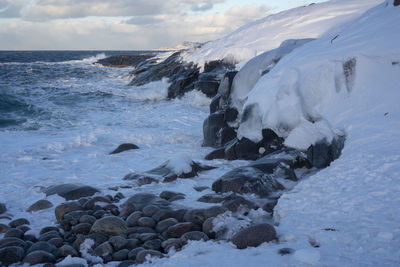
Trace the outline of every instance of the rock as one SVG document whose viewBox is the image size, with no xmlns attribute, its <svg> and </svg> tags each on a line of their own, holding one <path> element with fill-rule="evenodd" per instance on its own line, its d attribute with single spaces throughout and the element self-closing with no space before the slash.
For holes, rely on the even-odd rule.
<svg viewBox="0 0 400 267">
<path fill-rule="evenodd" d="M 90 225 L 94 224 L 97 219 L 96 218 L 96 217 L 89 215 L 83 215 L 83 216 L 79 218 L 79 222 L 82 223 L 90 224 Z"/>
<path fill-rule="evenodd" d="M 38 251 L 44 251 L 50 253 L 55 257 L 59 256 L 58 255 L 58 250 L 55 246 L 43 241 L 39 241 L 31 246 L 27 251 L 27 254 L 30 254 L 31 252 Z"/>
<path fill-rule="evenodd" d="M 393 6 L 394 5 L 395 6 L 399 6 L 400 4 L 400 0 L 394 0 Z"/>
<path fill-rule="evenodd" d="M 140 211 L 136 211 L 129 215 L 130 216 L 126 219 L 126 223 L 128 227 L 138 226 L 137 225 L 138 221 L 143 215 L 144 214 Z"/>
<path fill-rule="evenodd" d="M 210 114 L 217 112 L 220 108 L 220 104 L 221 96 L 220 94 L 216 94 L 212 99 L 209 107 L 210 109 Z"/>
<path fill-rule="evenodd" d="M 142 242 L 146 242 L 150 240 L 156 239 L 158 238 L 158 234 L 154 233 L 144 233 L 140 234 L 139 238 Z"/>
<path fill-rule="evenodd" d="M 181 242 L 180 238 L 171 238 L 166 240 L 161 243 L 161 246 L 167 254 L 172 249 L 177 250 L 181 248 Z"/>
<path fill-rule="evenodd" d="M 198 78 L 198 79 L 194 84 L 194 88 L 199 91 L 203 93 L 208 97 L 214 97 L 217 93 L 218 88 L 220 82 L 218 78 L 211 74 L 207 73 L 201 73 Z"/>
<path fill-rule="evenodd" d="M 48 232 L 47 232 L 41 235 L 40 236 L 38 240 L 41 241 L 48 241 L 53 238 L 60 238 L 60 235 L 58 231 L 50 231 Z"/>
<path fill-rule="evenodd" d="M 208 236 L 204 233 L 199 231 L 190 231 L 192 232 L 188 232 L 182 235 L 180 239 L 181 239 L 181 243 L 182 245 L 186 245 L 188 242 L 192 240 L 197 241 L 204 240 L 202 241 L 207 241 L 209 240 Z"/>
<path fill-rule="evenodd" d="M 125 223 L 121 218 L 114 216 L 108 216 L 100 219 L 95 222 L 92 227 L 90 231 L 92 233 L 98 233 L 111 236 L 121 235 L 125 235 L 127 231 L 127 227 Z"/>
<path fill-rule="evenodd" d="M 2 214 L 6 212 L 7 210 L 7 209 L 4 203 L 0 203 L 0 214 Z"/>
<path fill-rule="evenodd" d="M 19 218 L 19 219 L 14 220 L 9 223 L 9 226 L 13 228 L 15 228 L 22 225 L 29 225 L 30 223 L 27 219 L 23 218 Z"/>
<path fill-rule="evenodd" d="M 110 155 L 113 154 L 117 154 L 128 150 L 139 149 L 139 147 L 137 145 L 129 143 L 126 143 L 119 145 L 116 149 L 109 153 Z"/>
<path fill-rule="evenodd" d="M 98 233 L 94 233 L 87 235 L 87 238 L 94 240 L 96 245 L 98 245 L 103 243 L 107 241 L 108 239 L 108 237 L 106 235 Z"/>
<path fill-rule="evenodd" d="M 140 218 L 139 218 L 137 222 L 138 226 L 154 228 L 156 224 L 155 220 L 153 218 L 147 217 L 142 217 Z"/>
<path fill-rule="evenodd" d="M 67 200 L 75 200 L 80 198 L 85 197 L 91 196 L 96 193 L 100 191 L 99 190 L 93 187 L 85 185 L 78 183 L 71 183 L 67 184 L 63 184 L 52 186 L 44 190 L 46 194 L 46 196 L 48 196 L 56 194 L 66 199 Z"/>
<path fill-rule="evenodd" d="M 7 232 L 10 228 L 8 225 L 2 224 L 0 222 L 0 234 Z"/>
<path fill-rule="evenodd" d="M 19 230 L 20 230 L 24 233 L 25 233 L 30 230 L 32 229 L 26 225 L 21 225 L 15 228 Z"/>
<path fill-rule="evenodd" d="M 77 202 L 68 202 L 60 205 L 55 208 L 55 215 L 58 222 L 60 222 L 63 218 L 65 213 L 72 211 L 82 210 L 83 209 L 81 205 Z"/>
<path fill-rule="evenodd" d="M 27 243 L 20 239 L 13 237 L 8 237 L 10 238 L 6 238 L 0 239 L 0 249 L 3 248 L 11 246 L 17 246 L 22 248 L 25 249 L 28 247 Z"/>
<path fill-rule="evenodd" d="M 30 206 L 27 210 L 27 212 L 35 212 L 41 210 L 47 209 L 53 207 L 53 205 L 50 201 L 46 200 L 39 200 Z"/>
<path fill-rule="evenodd" d="M 144 250 L 144 248 L 140 247 L 133 249 L 128 253 L 128 259 L 131 260 L 135 260 L 137 255 L 139 252 Z"/>
<path fill-rule="evenodd" d="M 192 63 L 188 63 L 183 65 L 182 66 L 177 73 L 172 76 L 169 80 L 171 84 L 168 88 L 168 94 L 167 98 L 172 99 L 183 96 L 185 93 L 195 89 L 195 83 L 198 78 L 199 74 L 199 70 L 197 66 L 198 65 L 193 65 Z"/>
<path fill-rule="evenodd" d="M 186 233 L 194 230 L 194 224 L 190 222 L 186 222 L 184 223 L 180 223 L 173 225 L 169 226 L 167 230 L 167 236 L 171 238 L 179 238 L 184 234 Z"/>
<path fill-rule="evenodd" d="M 197 201 L 207 203 L 220 203 L 224 201 L 224 197 L 222 195 L 214 194 L 206 194 L 199 198 Z"/>
<path fill-rule="evenodd" d="M 330 163 L 339 157 L 344 146 L 345 137 L 341 136 L 336 136 L 330 144 L 325 140 L 320 141 L 313 145 L 308 148 L 307 153 L 307 158 L 313 167 L 320 168 L 324 168 L 330 165 Z"/>
<path fill-rule="evenodd" d="M 4 235 L 4 238 L 14 237 L 17 238 L 22 239 L 24 235 L 24 232 L 20 230 L 15 228 L 13 228 L 9 229 Z"/>
<path fill-rule="evenodd" d="M 220 142 L 218 140 L 218 134 L 221 128 L 225 125 L 224 122 L 224 113 L 220 112 L 215 112 L 217 113 L 210 114 L 203 123 L 203 146 L 209 146 L 213 147 L 218 146 Z"/>
<path fill-rule="evenodd" d="M 113 246 L 114 250 L 116 251 L 120 250 L 126 246 L 128 242 L 127 239 L 124 238 L 120 236 L 114 236 L 109 239 L 109 243 Z"/>
<path fill-rule="evenodd" d="M 116 55 L 112 56 L 102 59 L 99 60 L 95 63 L 108 67 L 115 67 L 119 68 L 130 67 L 135 67 L 141 63 L 155 56 L 153 55 L 155 54 L 142 54 L 140 55 Z"/>
<path fill-rule="evenodd" d="M 131 250 L 138 247 L 140 243 L 141 242 L 137 239 L 129 238 L 131 239 L 127 239 L 127 243 L 123 246 L 126 248 L 130 250 Z"/>
<path fill-rule="evenodd" d="M 96 256 L 100 256 L 100 257 L 108 255 L 112 255 L 113 251 L 114 252 L 113 248 L 109 242 L 105 242 L 100 245 L 96 247 L 93 254 Z"/>
<path fill-rule="evenodd" d="M 39 251 L 34 251 L 28 254 L 24 259 L 24 263 L 29 263 L 27 264 L 34 265 L 44 263 L 55 263 L 56 259 L 53 254 L 43 251 L 37 250 Z"/>
<path fill-rule="evenodd" d="M 207 186 L 196 186 L 192 188 L 198 192 L 201 192 L 210 188 Z"/>
<path fill-rule="evenodd" d="M 79 255 L 78 253 L 72 246 L 68 245 L 64 245 L 59 248 L 59 256 L 62 257 L 66 257 L 70 255 L 70 256 L 74 257 L 78 257 Z"/>
<path fill-rule="evenodd" d="M 170 203 L 158 197 L 153 194 L 147 193 L 138 193 L 129 198 L 123 205 L 123 209 L 122 213 L 124 216 L 128 216 L 134 211 L 142 211 L 144 207 L 148 205 L 163 206 L 168 206 L 169 204 Z"/>
<path fill-rule="evenodd" d="M 174 218 L 169 218 L 158 222 L 156 228 L 155 228 L 158 233 L 161 233 L 165 231 L 171 226 L 178 224 L 178 220 L 177 220 Z"/>
<path fill-rule="evenodd" d="M 36 236 L 33 234 L 26 234 L 23 236 L 23 240 L 26 242 L 28 242 L 28 241 L 33 243 L 37 242 Z"/>
<path fill-rule="evenodd" d="M 163 254 L 161 252 L 153 250 L 142 250 L 138 252 L 136 256 L 136 261 L 138 264 L 142 264 L 142 263 L 146 262 L 147 258 L 150 257 L 149 262 L 151 262 L 151 258 L 162 258 L 163 256 Z"/>
<path fill-rule="evenodd" d="M 151 217 L 157 222 L 170 218 L 173 218 L 177 220 L 178 221 L 182 221 L 183 219 L 183 217 L 186 212 L 186 210 L 160 210 L 155 214 Z"/>
<path fill-rule="evenodd" d="M 262 208 L 265 212 L 266 211 L 270 213 L 273 213 L 274 208 L 276 205 L 278 201 L 277 199 L 272 199 L 272 200 L 265 204 L 264 205 Z"/>
<path fill-rule="evenodd" d="M 93 215 L 96 219 L 99 219 L 107 215 L 109 215 L 109 213 L 103 210 L 98 210 L 94 212 Z"/>
<path fill-rule="evenodd" d="M 294 249 L 288 248 L 282 248 L 278 250 L 278 254 L 282 256 L 287 255 L 293 254 L 295 251 Z"/>
<path fill-rule="evenodd" d="M 159 239 L 153 239 L 148 241 L 147 241 L 143 244 L 143 248 L 151 250 L 160 250 L 161 246 L 161 240 Z"/>
<path fill-rule="evenodd" d="M 212 185 L 212 190 L 218 193 L 233 192 L 243 194 L 252 193 L 256 194 L 261 197 L 268 197 L 271 193 L 285 189 L 275 178 L 273 174 L 268 174 L 256 168 L 250 166 L 246 166 L 237 168 L 225 174 L 214 182 Z"/>
<path fill-rule="evenodd" d="M 130 227 L 132 228 L 128 228 L 128 234 L 135 233 L 140 233 L 138 234 L 145 233 L 155 233 L 155 230 L 153 228 L 147 227 Z"/>
<path fill-rule="evenodd" d="M 177 192 L 169 191 L 164 191 L 160 194 L 160 198 L 162 198 L 166 200 L 169 200 L 173 198 L 179 196 L 183 196 L 184 198 L 185 194 Z"/>
<path fill-rule="evenodd" d="M 1 248 L 0 251 L 0 264 L 3 266 L 7 266 L 12 264 L 15 263 L 21 262 L 25 255 L 24 249 L 18 246 L 7 246 L 9 247 Z"/>
<path fill-rule="evenodd" d="M 94 209 L 96 205 L 100 203 L 100 204 L 104 205 L 112 203 L 111 202 L 109 198 L 102 196 L 97 196 L 90 199 L 89 199 L 83 204 L 82 205 L 86 210 L 90 210 Z"/>
<path fill-rule="evenodd" d="M 211 152 L 205 156 L 205 159 L 208 160 L 221 159 L 225 158 L 225 147 L 220 147 L 216 149 Z"/>
<path fill-rule="evenodd" d="M 130 267 L 136 265 L 136 261 L 134 260 L 124 260 L 126 261 L 122 261 L 119 265 L 116 266 L 119 267 Z"/>
<path fill-rule="evenodd" d="M 147 217 L 151 217 L 152 216 L 161 209 L 157 206 L 153 205 L 149 205 L 143 208 L 143 216 Z"/>
<path fill-rule="evenodd" d="M 238 249 L 243 249 L 249 247 L 256 247 L 265 242 L 269 242 L 274 240 L 277 238 L 276 233 L 274 227 L 268 224 L 260 224 L 252 226 L 242 230 L 233 236 L 232 243 L 236 245 Z"/>
<path fill-rule="evenodd" d="M 57 231 L 58 233 L 59 229 L 57 227 L 53 226 L 49 226 L 42 228 L 39 234 L 41 235 L 51 231 Z"/>
<path fill-rule="evenodd" d="M 88 223 L 81 223 L 76 225 L 72 228 L 72 232 L 76 234 L 88 234 L 90 232 L 92 225 Z"/>
<path fill-rule="evenodd" d="M 187 211 L 184 217 L 184 221 L 189 222 L 202 226 L 205 220 L 211 217 L 215 217 L 220 214 L 224 213 L 227 209 L 223 207 L 217 206 L 213 206 L 213 207 L 202 209 L 195 209 Z"/>
<path fill-rule="evenodd" d="M 247 210 L 247 211 L 253 209 L 258 209 L 258 206 L 252 202 L 244 198 L 244 197 L 233 194 L 224 199 L 222 206 L 227 208 L 229 211 L 236 212 L 240 209 L 238 208 L 243 208 Z"/>
<path fill-rule="evenodd" d="M 123 261 L 128 259 L 129 250 L 127 249 L 122 249 L 122 250 L 115 252 L 112 256 L 113 261 Z"/>
<path fill-rule="evenodd" d="M 63 246 L 64 242 L 62 238 L 53 238 L 49 240 L 48 243 L 52 245 L 53 245 L 58 248 L 62 246 Z"/>
<path fill-rule="evenodd" d="M 214 227 L 213 221 L 215 217 L 211 217 L 204 221 L 204 222 L 202 226 L 202 230 L 209 238 L 214 239 L 216 234 L 213 229 Z"/>
</svg>

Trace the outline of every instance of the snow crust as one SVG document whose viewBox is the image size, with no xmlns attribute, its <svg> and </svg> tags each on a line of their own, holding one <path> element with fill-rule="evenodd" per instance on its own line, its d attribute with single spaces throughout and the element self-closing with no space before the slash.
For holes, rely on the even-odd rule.
<svg viewBox="0 0 400 267">
<path fill-rule="evenodd" d="M 300 7 L 269 16 L 244 26 L 230 34 L 217 40 L 206 43 L 199 49 L 184 56 L 184 61 L 199 63 L 199 66 L 203 66 L 205 62 L 227 58 L 233 59 L 238 63 L 239 69 L 250 59 L 265 52 L 276 48 L 284 41 L 290 39 L 313 38 L 319 37 L 328 30 L 334 27 L 357 17 L 370 8 L 382 2 L 382 0 L 333 0 L 328 2 L 316 4 L 305 7 Z"/>
</svg>

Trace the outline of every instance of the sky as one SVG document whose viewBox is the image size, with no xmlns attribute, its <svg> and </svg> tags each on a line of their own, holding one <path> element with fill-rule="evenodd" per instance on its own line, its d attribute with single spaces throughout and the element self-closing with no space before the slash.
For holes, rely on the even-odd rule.
<svg viewBox="0 0 400 267">
<path fill-rule="evenodd" d="M 219 38 L 250 22 L 283 10 L 313 3 L 323 2 L 327 0 L 0 0 L 0 50 L 146 50 L 164 47 L 172 47 L 186 41 L 203 42 Z"/>
</svg>

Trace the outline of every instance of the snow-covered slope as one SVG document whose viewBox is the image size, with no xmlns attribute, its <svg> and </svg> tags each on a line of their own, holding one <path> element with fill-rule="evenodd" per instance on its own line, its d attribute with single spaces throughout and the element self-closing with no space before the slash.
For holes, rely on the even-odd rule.
<svg viewBox="0 0 400 267">
<path fill-rule="evenodd" d="M 234 60 L 239 63 L 238 67 L 242 66 L 250 59 L 264 52 L 277 48 L 284 41 L 288 39 L 313 38 L 318 37 L 329 29 L 335 26 L 355 18 L 360 15 L 368 9 L 382 2 L 382 0 L 332 0 L 328 2 L 293 9 L 273 15 L 267 17 L 247 25 L 224 37 L 217 40 L 206 43 L 203 47 L 196 51 L 185 56 L 185 61 L 198 63 L 202 66 L 208 61 L 222 59 L 227 57 Z"/>
</svg>

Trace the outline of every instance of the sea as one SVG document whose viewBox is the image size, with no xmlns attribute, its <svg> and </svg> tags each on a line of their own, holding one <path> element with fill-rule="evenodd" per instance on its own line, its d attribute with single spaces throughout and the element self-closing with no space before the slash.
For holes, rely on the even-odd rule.
<svg viewBox="0 0 400 267">
<path fill-rule="evenodd" d="M 203 158 L 211 150 L 202 146 L 202 125 L 209 112 L 210 99 L 199 92 L 190 92 L 180 99 L 166 100 L 169 81 L 165 79 L 139 87 L 129 86 L 131 68 L 112 68 L 96 64 L 97 60 L 113 55 L 147 53 L 143 51 L 0 51 L 0 203 L 6 203 L 9 218 L 24 217 L 31 220 L 32 228 L 55 224 L 54 213 L 46 210 L 33 214 L 25 212 L 31 204 L 40 199 L 48 199 L 55 205 L 64 201 L 61 197 L 55 196 L 46 197 L 42 189 L 52 185 L 67 183 L 81 183 L 99 188 L 102 194 L 116 194 L 110 188 L 131 183 L 122 179 L 126 174 L 133 172 L 139 173 L 156 167 L 168 160 L 181 155 L 185 155 L 196 161 L 204 162 Z M 210 186 L 214 180 L 225 172 L 239 165 L 244 165 L 245 161 L 226 162 L 222 160 L 216 160 L 211 164 L 221 168 L 204 173 L 193 179 L 180 179 L 170 184 L 157 184 L 121 189 L 126 197 L 142 191 L 158 193 L 164 190 L 171 190 L 184 193 L 188 196 L 179 204 L 191 206 L 203 205 L 195 200 L 208 191 L 199 193 L 192 188 L 196 186 Z M 133 143 L 141 148 L 114 155 L 108 154 L 121 143 Z M 0 223 L 6 223 L 5 218 L 0 218 Z"/>
</svg>

